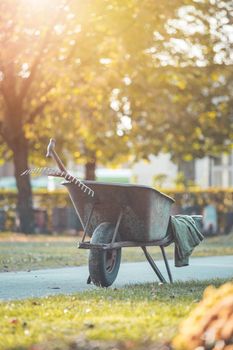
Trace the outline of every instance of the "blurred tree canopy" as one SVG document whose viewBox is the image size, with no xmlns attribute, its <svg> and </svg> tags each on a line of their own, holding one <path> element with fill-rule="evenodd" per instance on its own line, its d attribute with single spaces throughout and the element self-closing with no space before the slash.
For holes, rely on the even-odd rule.
<svg viewBox="0 0 233 350">
<path fill-rule="evenodd" d="M 233 59 L 233 31 L 232 22 L 233 6 L 231 1 L 188 1 L 176 11 L 174 18 L 167 19 L 164 31 L 154 31 L 154 41 L 150 47 L 145 47 L 140 56 L 132 55 L 134 61 L 127 71 L 130 83 L 123 95 L 129 96 L 132 119 L 132 139 L 136 140 L 134 153 L 136 158 L 147 158 L 149 154 L 156 154 L 161 151 L 170 153 L 175 161 L 183 159 L 188 161 L 196 157 L 202 157 L 206 155 L 215 155 L 222 151 L 228 151 L 232 148 L 233 132 L 233 71 L 232 67 Z"/>
<path fill-rule="evenodd" d="M 70 152 L 75 160 L 86 163 L 86 178 L 93 178 L 96 163 L 117 163 L 130 158 L 139 159 L 161 152 L 170 152 L 175 160 L 188 160 L 208 154 L 214 155 L 231 147 L 233 131 L 232 110 L 232 11 L 232 1 L 198 0 L 167 0 L 162 2 L 157 0 L 88 0 L 84 2 L 66 0 L 1 0 L 0 5 L 0 129 L 1 144 L 0 150 L 5 159 L 13 158 L 19 196 L 18 204 L 22 231 L 29 232 L 33 229 L 32 210 L 32 196 L 29 177 L 19 175 L 28 167 L 28 163 L 43 164 L 44 149 L 51 135 L 57 139 L 59 150 Z"/>
</svg>

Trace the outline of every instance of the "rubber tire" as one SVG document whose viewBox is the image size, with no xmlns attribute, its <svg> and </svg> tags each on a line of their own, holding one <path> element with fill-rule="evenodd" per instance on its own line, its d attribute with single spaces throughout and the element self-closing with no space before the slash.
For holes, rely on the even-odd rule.
<svg viewBox="0 0 233 350">
<path fill-rule="evenodd" d="M 117 276 L 119 270 L 121 259 L 121 248 L 115 250 L 116 255 L 115 262 L 111 270 L 112 271 L 107 271 L 106 266 L 106 258 L 107 250 L 94 249 L 90 249 L 89 260 L 89 272 L 91 280 L 96 286 L 107 287 L 111 285 L 115 280 Z M 111 243 L 114 232 L 114 225 L 108 222 L 104 222 L 99 225 L 94 231 L 91 239 L 91 243 Z"/>
</svg>

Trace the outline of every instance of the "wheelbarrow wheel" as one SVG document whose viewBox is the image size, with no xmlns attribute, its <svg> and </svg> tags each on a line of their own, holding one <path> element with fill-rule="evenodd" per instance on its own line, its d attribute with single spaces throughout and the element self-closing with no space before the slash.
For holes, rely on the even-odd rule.
<svg viewBox="0 0 233 350">
<path fill-rule="evenodd" d="M 111 285 L 115 280 L 117 276 L 119 270 L 121 258 L 121 249 L 104 250 L 94 249 L 90 249 L 89 260 L 89 267 L 90 279 L 95 285 L 103 287 L 107 287 Z M 113 237 L 114 231 L 114 225 L 108 222 L 104 222 L 99 225 L 94 231 L 91 239 L 91 243 L 102 243 L 106 244 L 111 242 Z"/>
</svg>

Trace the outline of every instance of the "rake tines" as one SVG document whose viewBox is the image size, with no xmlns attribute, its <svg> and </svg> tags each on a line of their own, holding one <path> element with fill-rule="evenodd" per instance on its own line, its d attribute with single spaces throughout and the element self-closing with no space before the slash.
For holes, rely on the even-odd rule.
<svg viewBox="0 0 233 350">
<path fill-rule="evenodd" d="M 43 174 L 49 176 L 61 177 L 70 182 L 70 183 L 74 183 L 74 184 L 79 186 L 81 190 L 85 193 L 87 192 L 88 195 L 94 196 L 94 191 L 83 183 L 83 182 L 76 177 L 75 177 L 64 171 L 61 171 L 57 169 L 49 168 L 46 167 L 42 168 L 34 168 L 25 170 L 21 175 L 22 177 L 23 175 L 36 174 L 36 175 Z"/>
</svg>

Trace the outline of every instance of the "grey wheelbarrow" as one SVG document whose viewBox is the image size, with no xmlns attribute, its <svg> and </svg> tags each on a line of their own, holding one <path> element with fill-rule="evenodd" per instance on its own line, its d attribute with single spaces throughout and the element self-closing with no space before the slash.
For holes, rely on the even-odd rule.
<svg viewBox="0 0 233 350">
<path fill-rule="evenodd" d="M 92 181 L 81 181 L 69 174 L 54 149 L 55 141 L 51 139 L 48 147 L 47 156 L 52 156 L 58 165 L 59 170 L 54 172 L 48 171 L 48 175 L 59 176 L 68 180 L 62 183 L 68 190 L 70 197 L 83 228 L 83 235 L 79 244 L 79 249 L 89 249 L 89 276 L 86 283 L 93 283 L 98 286 L 107 287 L 111 285 L 115 280 L 119 270 L 121 259 L 121 249 L 124 247 L 141 247 L 147 260 L 151 266 L 158 278 L 164 284 L 166 280 L 146 248 L 149 246 L 156 246 L 160 247 L 168 276 L 170 282 L 172 282 L 172 276 L 164 248 L 173 242 L 172 232 L 169 228 L 169 224 L 171 208 L 174 200 L 168 196 L 152 188 L 144 186 L 103 183 Z"/>
<path fill-rule="evenodd" d="M 94 192 L 94 196 L 86 196 L 84 192 L 74 184 L 69 182 L 62 183 L 68 190 L 71 199 L 81 223 L 84 231 L 79 247 L 81 249 L 89 249 L 89 274 L 88 282 L 92 282 L 96 285 L 104 287 L 108 287 L 113 283 L 117 276 L 120 265 L 121 257 L 121 248 L 126 247 L 141 247 L 148 261 L 161 282 L 167 282 L 147 250 L 147 246 L 160 246 L 170 282 L 172 282 L 172 278 L 164 248 L 172 242 L 172 237 L 169 233 L 168 227 L 170 215 L 171 206 L 174 201 L 169 197 L 151 188 L 142 186 L 101 183 L 93 181 L 85 181 L 84 184 L 91 188 Z M 91 237 L 90 241 L 86 241 L 87 236 Z"/>
</svg>

